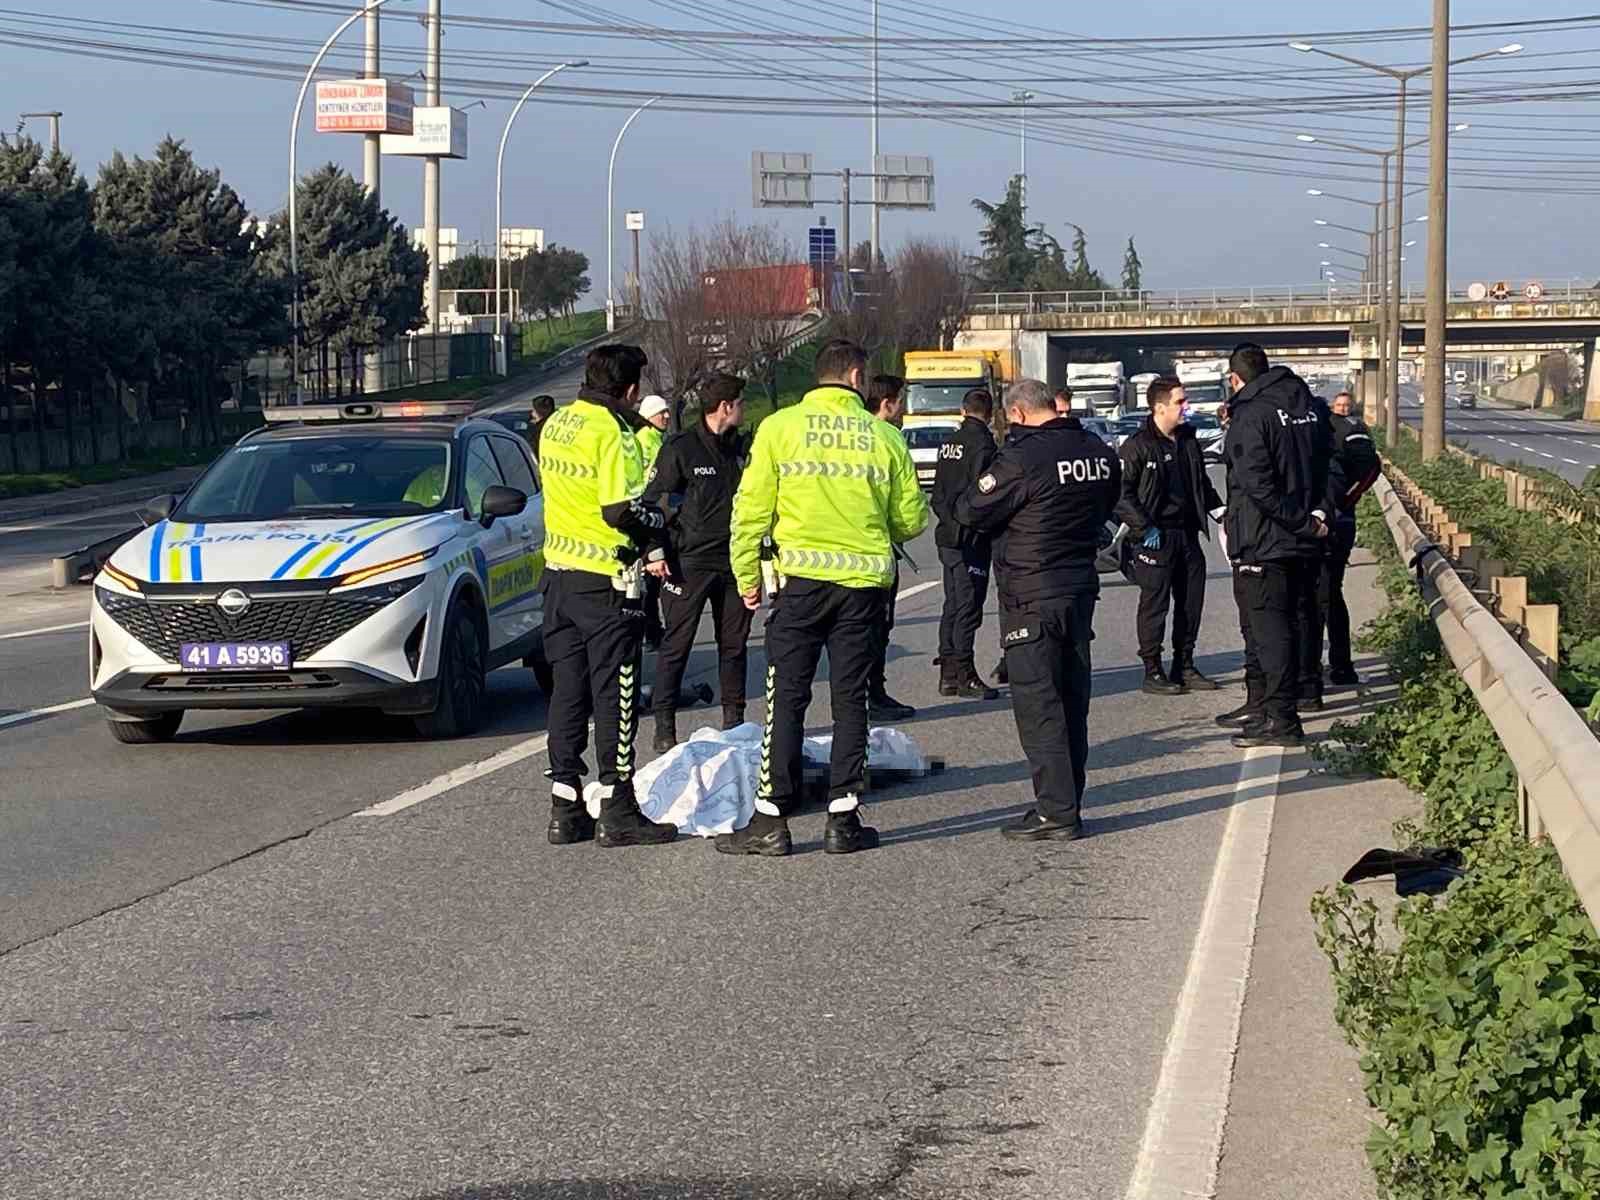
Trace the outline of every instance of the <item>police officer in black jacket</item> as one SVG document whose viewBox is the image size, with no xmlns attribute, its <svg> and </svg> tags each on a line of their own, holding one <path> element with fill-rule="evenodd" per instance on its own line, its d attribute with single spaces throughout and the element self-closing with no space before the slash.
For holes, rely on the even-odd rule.
<svg viewBox="0 0 1600 1200">
<path fill-rule="evenodd" d="M 939 634 L 940 695 L 995 700 L 999 693 L 987 686 L 975 668 L 975 641 L 988 589 L 991 558 L 990 536 L 963 525 L 956 515 L 957 502 L 988 470 L 998 451 L 990 426 L 994 403 L 988 390 L 971 389 L 962 400 L 963 423 L 940 449 L 930 503 L 937 520 L 935 539 L 944 577 L 944 601 Z"/>
<path fill-rule="evenodd" d="M 1141 590 L 1137 619 L 1140 656 L 1145 666 L 1144 693 L 1167 696 L 1190 690 L 1215 690 L 1219 686 L 1195 667 L 1194 653 L 1202 619 L 1206 581 L 1206 559 L 1201 537 L 1206 535 L 1208 519 L 1220 519 L 1224 505 L 1211 483 L 1194 430 L 1186 424 L 1185 395 L 1180 380 L 1164 376 L 1151 383 L 1147 392 L 1149 413 L 1143 426 L 1121 446 L 1122 486 L 1115 517 L 1129 527 L 1128 544 L 1133 547 L 1133 575 Z M 1173 655 L 1170 677 L 1162 671 L 1162 644 L 1169 604 L 1173 611 L 1172 636 Z"/>
<path fill-rule="evenodd" d="M 1096 561 L 1102 527 L 1114 509 L 1120 490 L 1121 464 L 1113 451 L 1074 418 L 1057 416 L 1048 385 L 1027 378 L 1012 385 L 1004 396 L 1013 431 L 989 469 L 957 503 L 956 514 L 962 525 L 994 536 L 994 561 L 999 587 L 1002 637 L 1020 743 L 1032 769 L 1036 806 L 1001 832 L 1011 840 L 1073 839 L 1082 836 L 1081 805 L 1086 771 L 1091 674 L 1090 647 L 1093 614 L 1099 588 Z"/>
<path fill-rule="evenodd" d="M 1305 628 L 1316 623 L 1316 578 L 1324 541 L 1329 535 L 1328 467 L 1330 453 L 1329 428 L 1303 381 L 1286 367 L 1271 367 L 1262 348 L 1246 343 L 1235 349 L 1229 364 L 1234 389 L 1227 439 L 1228 496 L 1225 521 L 1226 544 L 1234 566 L 1234 587 L 1245 641 L 1247 697 L 1245 705 L 1218 718 L 1219 724 L 1240 726 L 1235 746 L 1299 746 L 1304 740 L 1298 705 Z"/>
<path fill-rule="evenodd" d="M 1352 660 L 1349 612 L 1343 596 L 1343 580 L 1356 539 L 1355 509 L 1362 495 L 1373 485 L 1382 467 L 1370 432 L 1361 418 L 1353 413 L 1353 398 L 1349 392 L 1339 392 L 1331 403 L 1332 444 L 1329 473 L 1333 523 L 1320 565 L 1318 593 L 1319 610 L 1326 628 L 1329 672 L 1327 681 L 1340 686 L 1354 686 L 1360 682 Z M 1319 628 L 1316 647 L 1316 674 L 1320 681 L 1322 638 Z"/>
<path fill-rule="evenodd" d="M 654 749 L 660 754 L 676 745 L 676 710 L 681 682 L 706 602 L 711 605 L 717 640 L 724 730 L 743 723 L 746 698 L 747 646 L 752 617 L 736 588 L 729 558 L 730 518 L 747 448 L 739 427 L 744 417 L 743 380 L 728 374 L 715 374 L 700 390 L 702 418 L 663 446 L 643 496 L 644 502 L 671 508 L 673 497 L 682 497 L 669 526 L 668 576 L 662 583 L 661 599 L 664 633 L 658 654 L 653 704 L 655 721 Z"/>
</svg>

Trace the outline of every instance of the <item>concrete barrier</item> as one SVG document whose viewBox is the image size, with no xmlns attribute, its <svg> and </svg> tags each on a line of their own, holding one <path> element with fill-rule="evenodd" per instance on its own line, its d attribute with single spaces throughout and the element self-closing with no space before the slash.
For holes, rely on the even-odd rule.
<svg viewBox="0 0 1600 1200">
<path fill-rule="evenodd" d="M 1440 548 L 1424 535 L 1387 479 L 1381 477 L 1373 490 L 1403 561 L 1415 563 L 1419 585 L 1457 673 L 1469 686 L 1518 771 L 1526 799 L 1525 823 L 1530 836 L 1549 836 L 1592 923 L 1600 932 L 1600 795 L 1591 784 L 1600 777 L 1600 742 L 1547 674 L 1550 664 L 1537 664 L 1459 576 Z M 1525 622 L 1548 614 L 1532 614 L 1525 606 L 1519 615 Z"/>
<path fill-rule="evenodd" d="M 142 527 L 135 527 L 51 560 L 51 588 L 61 589 L 91 582 L 102 566 L 120 546 L 140 532 Z"/>
</svg>

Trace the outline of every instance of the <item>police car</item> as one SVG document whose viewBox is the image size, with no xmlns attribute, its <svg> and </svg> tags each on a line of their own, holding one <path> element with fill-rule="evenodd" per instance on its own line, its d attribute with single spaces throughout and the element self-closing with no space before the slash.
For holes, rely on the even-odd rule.
<svg viewBox="0 0 1600 1200">
<path fill-rule="evenodd" d="M 485 719 L 487 671 L 515 662 L 531 667 L 549 692 L 542 648 L 543 507 L 536 467 L 524 442 L 497 423 L 470 417 L 470 403 L 358 403 L 267 410 L 268 424 L 229 449 L 181 496 L 157 500 L 144 515 L 149 525 L 117 550 L 94 580 L 89 645 L 91 690 L 118 741 L 139 745 L 172 739 L 187 711 L 363 707 L 411 717 L 424 737 L 452 737 L 473 732 Z"/>
<path fill-rule="evenodd" d="M 915 467 L 919 484 L 922 488 L 931 490 L 934 483 L 940 448 L 958 432 L 963 421 L 959 416 L 952 419 L 925 417 L 907 423 L 902 430 L 909 453 Z"/>
</svg>

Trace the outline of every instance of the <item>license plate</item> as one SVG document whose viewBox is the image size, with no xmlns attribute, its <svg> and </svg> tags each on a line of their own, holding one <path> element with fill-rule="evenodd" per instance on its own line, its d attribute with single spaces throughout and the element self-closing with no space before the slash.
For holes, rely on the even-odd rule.
<svg viewBox="0 0 1600 1200">
<path fill-rule="evenodd" d="M 287 669 L 291 664 L 290 644 L 286 642 L 222 642 L 218 643 L 184 643 L 180 645 L 180 665 L 184 670 L 197 671 Z"/>
</svg>

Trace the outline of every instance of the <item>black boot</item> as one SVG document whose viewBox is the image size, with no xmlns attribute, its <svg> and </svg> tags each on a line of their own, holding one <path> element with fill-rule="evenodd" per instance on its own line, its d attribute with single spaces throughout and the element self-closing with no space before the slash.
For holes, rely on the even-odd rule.
<svg viewBox="0 0 1600 1200">
<path fill-rule="evenodd" d="M 1026 814 L 1001 828 L 1003 838 L 1015 841 L 1076 840 L 1085 836 L 1081 819 L 1067 821 L 1046 816 L 1035 809 L 1030 809 Z"/>
<path fill-rule="evenodd" d="M 903 721 L 915 717 L 917 710 L 913 707 L 902 703 L 889 696 L 885 690 L 869 696 L 869 721 Z"/>
<path fill-rule="evenodd" d="M 1305 744 L 1304 730 L 1297 724 L 1261 721 L 1245 727 L 1231 739 L 1233 746 L 1240 748 L 1267 747 L 1299 748 Z"/>
<path fill-rule="evenodd" d="M 1173 663 L 1172 680 L 1189 691 L 1205 691 L 1218 690 L 1221 685 L 1203 674 L 1195 665 L 1192 655 L 1185 655 Z"/>
<path fill-rule="evenodd" d="M 1320 688 L 1306 687 L 1301 690 L 1297 702 L 1297 709 L 1303 712 L 1322 712 L 1325 707 L 1323 696 Z"/>
<path fill-rule="evenodd" d="M 791 836 L 785 819 L 757 811 L 746 826 L 729 834 L 718 834 L 715 838 L 715 849 L 723 854 L 777 857 L 788 856 L 792 848 Z"/>
<path fill-rule="evenodd" d="M 722 711 L 722 730 L 727 731 L 737 727 L 745 722 L 745 706 L 741 704 L 730 704 L 724 703 Z"/>
<path fill-rule="evenodd" d="M 1243 728 L 1259 718 L 1258 707 L 1251 701 L 1247 700 L 1244 704 L 1217 716 L 1215 720 L 1218 725 L 1227 728 Z"/>
<path fill-rule="evenodd" d="M 655 729 L 653 743 L 653 749 L 656 754 L 666 753 L 675 747 L 678 742 L 676 731 L 676 712 L 659 712 L 655 713 Z"/>
<path fill-rule="evenodd" d="M 967 660 L 958 665 L 958 682 L 955 694 L 965 697 L 991 701 L 998 699 L 999 693 L 988 686 L 977 672 L 972 660 Z"/>
<path fill-rule="evenodd" d="M 961 685 L 961 664 L 955 660 L 941 657 L 937 661 L 940 668 L 939 696 L 952 697 L 959 694 Z"/>
<path fill-rule="evenodd" d="M 1330 670 L 1329 681 L 1334 685 L 1344 687 L 1360 686 L 1362 680 L 1353 667 L 1335 667 Z"/>
<path fill-rule="evenodd" d="M 1141 689 L 1145 694 L 1167 696 L 1182 694 L 1185 689 L 1177 682 L 1168 678 L 1163 671 L 1159 660 L 1145 663 L 1145 674 Z"/>
<path fill-rule="evenodd" d="M 596 823 L 581 803 L 566 802 L 558 799 L 552 801 L 550 818 L 547 830 L 547 839 L 551 845 L 569 845 L 590 841 L 595 838 Z"/>
<path fill-rule="evenodd" d="M 877 848 L 881 842 L 877 829 L 862 824 L 858 809 L 840 814 L 829 813 L 824 838 L 824 851 L 829 854 L 848 854 Z"/>
<path fill-rule="evenodd" d="M 633 796 L 631 785 L 623 785 L 613 795 L 604 800 L 595 833 L 597 844 L 607 848 L 668 844 L 676 839 L 679 830 L 673 824 L 655 822 L 646 817 L 639 808 Z"/>
</svg>

